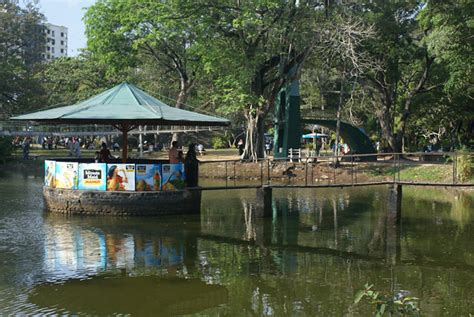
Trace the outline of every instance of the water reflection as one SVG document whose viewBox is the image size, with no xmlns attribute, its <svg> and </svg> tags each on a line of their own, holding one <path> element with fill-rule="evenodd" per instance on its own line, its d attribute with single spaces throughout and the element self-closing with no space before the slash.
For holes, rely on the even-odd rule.
<svg viewBox="0 0 474 317">
<path fill-rule="evenodd" d="M 47 214 L 45 218 L 45 272 L 57 279 L 71 278 L 81 274 L 87 274 L 109 270 L 143 268 L 165 269 L 169 272 L 176 272 L 178 267 L 185 263 L 185 254 L 195 254 L 196 240 L 186 236 L 185 229 L 169 223 L 163 223 L 155 218 L 153 227 L 147 228 L 143 226 L 147 222 L 142 219 L 130 219 L 110 218 L 106 219 L 92 218 L 69 217 L 61 215 Z"/>
<path fill-rule="evenodd" d="M 250 190 L 204 193 L 202 215 L 153 218 L 120 218 L 74 217 L 41 213 L 41 184 L 21 179 L 0 178 L 0 194 L 7 199 L 6 207 L 0 211 L 0 311 L 4 314 L 69 314 L 156 313 L 154 304 L 157 285 L 163 286 L 159 294 L 172 294 L 183 303 L 204 302 L 204 306 L 194 305 L 194 311 L 206 315 L 370 315 L 373 307 L 353 304 L 355 294 L 367 282 L 375 284 L 375 288 L 388 294 L 408 294 L 419 297 L 422 315 L 467 315 L 474 312 L 474 287 L 471 276 L 474 272 L 474 240 L 473 195 L 461 192 L 404 187 L 400 218 L 390 202 L 394 198 L 386 187 L 320 190 L 274 190 L 273 218 L 263 219 L 255 216 L 255 192 Z M 87 289 L 106 292 L 115 285 L 121 290 L 143 288 L 142 297 L 151 299 L 136 310 L 121 299 L 113 303 L 113 296 L 102 303 L 98 300 L 89 308 L 81 305 L 88 302 Z M 186 281 L 191 281 L 189 288 L 217 300 L 197 298 L 185 293 Z M 179 313 L 177 304 L 170 304 L 169 314 Z M 220 286 L 216 294 L 207 286 Z M 178 288 L 166 288 L 170 281 Z"/>
<path fill-rule="evenodd" d="M 79 279 L 69 280 L 61 284 L 49 283 L 36 286 L 32 291 L 29 297 L 30 301 L 45 311 L 53 309 L 57 312 L 79 312 L 83 314 L 105 315 L 120 314 L 130 314 L 139 316 L 148 315 L 152 312 L 156 316 L 164 316 L 192 314 L 226 303 L 228 299 L 228 293 L 225 287 L 217 285 L 209 285 L 197 279 L 190 279 L 149 276 L 128 276 L 99 276 L 84 280 Z"/>
</svg>

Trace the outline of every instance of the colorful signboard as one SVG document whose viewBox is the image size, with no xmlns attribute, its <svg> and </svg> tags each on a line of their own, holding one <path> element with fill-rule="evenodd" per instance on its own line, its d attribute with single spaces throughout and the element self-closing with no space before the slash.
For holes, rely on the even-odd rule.
<svg viewBox="0 0 474 317">
<path fill-rule="evenodd" d="M 162 164 L 162 190 L 165 191 L 180 190 L 185 188 L 185 175 L 184 164 Z"/>
<path fill-rule="evenodd" d="M 135 178 L 136 182 L 136 188 L 135 186 L 136 191 L 157 191 L 161 190 L 161 164 L 136 164 Z"/>
<path fill-rule="evenodd" d="M 78 188 L 88 190 L 99 190 L 104 191 L 106 190 L 107 172 L 107 165 L 104 163 L 88 163 L 90 164 L 81 163 L 79 166 L 79 179 Z"/>
<path fill-rule="evenodd" d="M 107 191 L 135 191 L 135 164 L 107 164 Z"/>
<path fill-rule="evenodd" d="M 78 162 L 55 162 L 55 188 L 72 189 L 77 189 L 78 179 Z"/>
<path fill-rule="evenodd" d="M 55 161 L 45 160 L 44 165 L 45 163 L 45 173 L 44 184 L 45 186 L 54 188 L 56 184 L 55 183 L 55 166 L 56 162 Z"/>
</svg>

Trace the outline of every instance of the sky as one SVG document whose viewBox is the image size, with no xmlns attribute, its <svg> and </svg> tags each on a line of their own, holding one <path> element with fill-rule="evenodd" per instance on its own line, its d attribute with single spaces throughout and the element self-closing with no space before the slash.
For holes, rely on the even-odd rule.
<svg viewBox="0 0 474 317">
<path fill-rule="evenodd" d="M 39 5 L 40 10 L 45 16 L 48 22 L 52 24 L 64 26 L 68 28 L 68 56 L 76 56 L 80 53 L 79 49 L 86 47 L 85 25 L 82 19 L 85 12 L 84 8 L 86 8 L 95 3 L 96 0 L 39 0 Z"/>
</svg>

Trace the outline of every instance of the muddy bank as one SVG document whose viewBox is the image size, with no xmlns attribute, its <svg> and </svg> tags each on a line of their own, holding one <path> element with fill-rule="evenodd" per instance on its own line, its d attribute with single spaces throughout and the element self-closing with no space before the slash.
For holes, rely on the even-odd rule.
<svg viewBox="0 0 474 317">
<path fill-rule="evenodd" d="M 200 178 L 217 179 L 258 180 L 262 180 L 266 182 L 269 178 L 273 181 L 318 183 L 346 183 L 357 182 L 380 181 L 385 181 L 393 179 L 393 177 L 371 175 L 369 172 L 379 167 L 374 164 L 369 165 L 362 163 L 352 165 L 349 163 L 343 163 L 336 169 L 328 162 L 303 163 L 278 161 L 247 162 L 229 161 L 227 162 L 202 162 L 200 165 Z M 381 166 L 386 167 L 386 163 Z"/>
</svg>

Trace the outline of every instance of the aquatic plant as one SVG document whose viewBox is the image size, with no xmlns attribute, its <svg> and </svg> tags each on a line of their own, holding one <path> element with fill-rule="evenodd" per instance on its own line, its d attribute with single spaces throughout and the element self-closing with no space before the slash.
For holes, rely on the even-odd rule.
<svg viewBox="0 0 474 317">
<path fill-rule="evenodd" d="M 466 148 L 464 148 L 458 152 L 457 153 L 457 160 L 456 165 L 457 177 L 458 181 L 463 182 L 470 182 L 474 175 L 473 161 L 473 157 Z"/>
<path fill-rule="evenodd" d="M 363 289 L 357 292 L 353 303 L 358 304 L 361 300 L 366 299 L 371 304 L 376 306 L 375 316 L 379 317 L 380 316 L 420 316 L 420 311 L 418 307 L 418 298 L 407 296 L 402 292 L 391 295 L 382 293 L 373 289 L 373 284 L 369 285 L 369 283 L 365 284 Z"/>
</svg>

